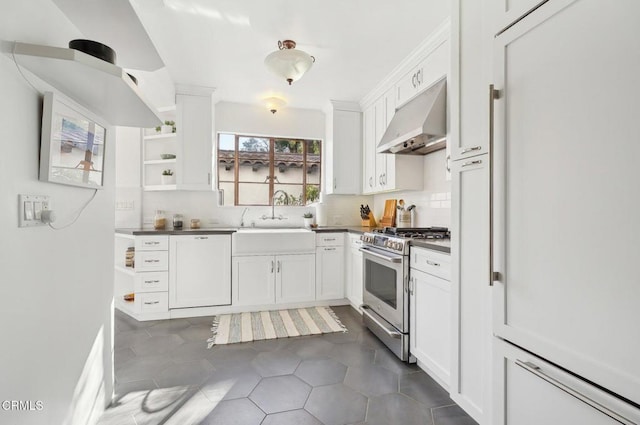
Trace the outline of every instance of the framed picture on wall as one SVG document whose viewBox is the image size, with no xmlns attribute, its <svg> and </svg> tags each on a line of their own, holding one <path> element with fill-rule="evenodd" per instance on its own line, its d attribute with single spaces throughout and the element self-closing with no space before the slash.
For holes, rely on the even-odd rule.
<svg viewBox="0 0 640 425">
<path fill-rule="evenodd" d="M 46 92 L 44 96 L 42 126 L 40 165 L 39 180 L 48 182 L 88 188 L 99 189 L 103 187 L 104 178 L 105 146 L 108 124 L 94 114 L 67 98 L 57 93 Z"/>
</svg>

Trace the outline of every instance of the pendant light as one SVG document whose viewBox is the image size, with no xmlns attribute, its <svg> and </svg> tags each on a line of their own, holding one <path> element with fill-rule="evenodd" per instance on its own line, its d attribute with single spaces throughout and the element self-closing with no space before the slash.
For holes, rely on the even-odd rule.
<svg viewBox="0 0 640 425">
<path fill-rule="evenodd" d="M 277 97 L 272 96 L 265 99 L 264 99 L 267 109 L 273 114 L 274 114 L 280 109 L 286 105 L 286 104 L 285 100 Z"/>
<path fill-rule="evenodd" d="M 291 85 L 293 81 L 299 80 L 311 67 L 315 61 L 314 57 L 303 51 L 295 49 L 296 45 L 295 41 L 288 40 L 278 41 L 278 50 L 271 53 L 266 57 L 264 62 L 267 69 L 276 75 L 285 79 Z"/>
</svg>

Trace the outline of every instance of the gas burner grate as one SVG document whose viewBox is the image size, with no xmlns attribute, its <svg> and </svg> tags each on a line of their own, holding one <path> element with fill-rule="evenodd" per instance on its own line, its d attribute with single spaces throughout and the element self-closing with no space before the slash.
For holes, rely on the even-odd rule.
<svg viewBox="0 0 640 425">
<path fill-rule="evenodd" d="M 450 234 L 448 228 L 444 227 L 409 228 L 386 227 L 382 229 L 376 229 L 377 233 L 399 237 L 418 239 L 446 239 L 450 237 Z"/>
</svg>

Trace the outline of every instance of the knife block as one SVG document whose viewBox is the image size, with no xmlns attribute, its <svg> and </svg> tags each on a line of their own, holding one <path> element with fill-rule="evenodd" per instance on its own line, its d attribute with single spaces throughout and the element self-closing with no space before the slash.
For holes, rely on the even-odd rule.
<svg viewBox="0 0 640 425">
<path fill-rule="evenodd" d="M 362 219 L 361 222 L 362 227 L 369 227 L 373 228 L 378 226 L 377 225 L 376 221 L 372 212 L 369 212 L 368 219 Z"/>
</svg>

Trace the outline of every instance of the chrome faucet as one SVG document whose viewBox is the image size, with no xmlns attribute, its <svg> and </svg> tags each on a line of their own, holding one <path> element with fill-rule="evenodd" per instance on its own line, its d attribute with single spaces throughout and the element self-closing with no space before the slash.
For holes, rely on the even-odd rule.
<svg viewBox="0 0 640 425">
<path fill-rule="evenodd" d="M 244 217 L 247 212 L 249 209 L 250 208 L 245 208 L 241 216 L 240 227 L 244 227 L 245 225 L 244 221 Z"/>
<path fill-rule="evenodd" d="M 272 204 L 272 213 L 271 217 L 264 215 L 260 218 L 264 220 L 269 219 L 276 220 L 274 219 L 282 220 L 287 218 L 280 215 L 276 217 L 275 214 L 275 201 L 276 197 L 279 193 L 283 195 L 284 195 L 284 203 L 285 205 L 289 205 L 289 197 L 287 193 L 285 191 L 281 190 L 276 190 L 273 195 L 271 200 Z"/>
</svg>

